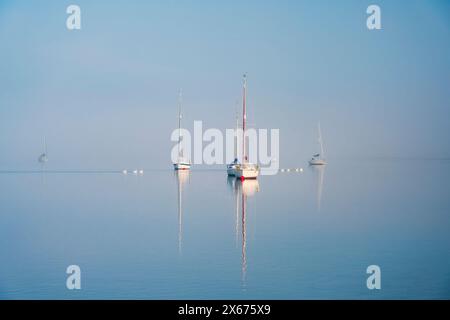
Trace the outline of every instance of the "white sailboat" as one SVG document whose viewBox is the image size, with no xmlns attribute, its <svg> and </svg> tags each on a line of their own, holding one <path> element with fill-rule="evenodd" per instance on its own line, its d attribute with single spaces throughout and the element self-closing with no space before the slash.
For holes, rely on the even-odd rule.
<svg viewBox="0 0 450 320">
<path fill-rule="evenodd" d="M 180 89 L 179 100 L 179 106 L 178 127 L 178 131 L 179 135 L 178 140 L 178 157 L 177 162 L 173 164 L 175 170 L 189 170 L 191 166 L 191 164 L 189 160 L 184 157 L 183 152 L 184 151 L 181 147 L 181 124 L 182 114 L 181 110 L 182 102 L 182 92 Z"/>
<path fill-rule="evenodd" d="M 243 133 L 242 156 L 242 163 L 236 165 L 235 170 L 235 176 L 239 179 L 243 180 L 248 179 L 257 179 L 260 170 L 258 164 L 248 163 L 248 156 L 246 152 L 245 134 L 246 130 L 246 75 L 244 75 L 243 86 Z"/>
<path fill-rule="evenodd" d="M 38 161 L 43 164 L 47 162 L 48 162 L 48 158 L 47 149 L 46 140 L 44 137 L 44 152 L 39 156 Z"/>
<path fill-rule="evenodd" d="M 323 144 L 321 130 L 320 122 L 318 125 L 319 140 L 318 138 L 318 140 L 320 147 L 320 153 L 313 155 L 312 159 L 309 162 L 310 165 L 325 165 L 327 164 L 325 160 Z"/>
<path fill-rule="evenodd" d="M 227 165 L 227 172 L 228 176 L 235 176 L 236 174 L 236 168 L 239 164 L 238 158 L 237 155 L 237 140 L 234 147 L 234 161 L 231 163 Z M 238 115 L 236 111 L 236 126 L 235 133 L 237 139 L 238 127 Z"/>
</svg>

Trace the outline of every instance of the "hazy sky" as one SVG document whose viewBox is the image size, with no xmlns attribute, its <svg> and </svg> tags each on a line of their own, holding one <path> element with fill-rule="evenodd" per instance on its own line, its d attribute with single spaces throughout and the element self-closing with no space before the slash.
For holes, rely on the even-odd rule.
<svg viewBox="0 0 450 320">
<path fill-rule="evenodd" d="M 316 126 L 320 119 L 328 158 L 359 157 L 450 157 L 450 2 L 444 1 L 131 1 L 0 1 L 0 170 L 38 168 L 37 158 L 42 151 L 44 135 L 48 141 L 49 169 L 81 169 L 170 168 L 171 133 L 177 124 L 177 95 L 180 87 L 184 93 L 184 126 L 191 129 L 194 120 L 203 120 L 204 126 L 223 129 L 234 127 L 235 102 L 240 99 L 242 73 L 248 73 L 249 123 L 259 128 L 280 128 L 280 162 L 283 167 L 303 166 L 316 149 Z M 382 31 L 369 31 L 366 26 L 366 8 L 374 2 L 382 8 Z M 77 3 L 81 8 L 82 30 L 69 32 L 66 27 L 66 6 Z"/>
</svg>

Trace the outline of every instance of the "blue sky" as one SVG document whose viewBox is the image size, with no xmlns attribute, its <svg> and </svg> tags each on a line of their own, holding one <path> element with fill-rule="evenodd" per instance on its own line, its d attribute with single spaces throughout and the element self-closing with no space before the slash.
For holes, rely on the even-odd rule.
<svg viewBox="0 0 450 320">
<path fill-rule="evenodd" d="M 248 73 L 249 122 L 260 128 L 280 128 L 281 166 L 303 165 L 316 149 L 316 124 L 321 121 L 327 154 L 331 158 L 378 157 L 450 157 L 450 4 L 445 1 L 113 1 L 10 1 L 0 0 L 0 170 L 36 168 L 43 137 L 47 138 L 50 157 L 49 169 L 121 169 L 126 167 L 165 168 L 170 167 L 170 135 L 176 124 L 178 90 L 182 86 L 184 94 L 184 126 L 191 129 L 194 120 L 203 120 L 204 126 L 224 129 L 233 127 L 236 101 L 240 99 L 242 73 Z M 75 3 L 82 9 L 82 31 L 68 31 L 65 26 L 67 5 Z M 379 4 L 382 12 L 382 31 L 369 31 L 366 27 L 366 7 L 373 3 Z"/>
</svg>

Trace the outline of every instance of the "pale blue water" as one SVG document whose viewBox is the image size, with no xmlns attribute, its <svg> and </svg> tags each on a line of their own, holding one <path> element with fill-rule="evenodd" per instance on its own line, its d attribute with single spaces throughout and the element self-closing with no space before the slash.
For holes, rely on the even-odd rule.
<svg viewBox="0 0 450 320">
<path fill-rule="evenodd" d="M 450 160 L 392 160 L 336 161 L 321 169 L 305 167 L 303 173 L 281 173 L 276 176 L 261 176 L 258 185 L 250 182 L 243 185 L 228 179 L 223 171 L 192 171 L 188 177 L 179 177 L 171 171 L 146 171 L 143 177 L 118 173 L 0 173 L 0 299 L 73 299 L 123 298 L 128 299 L 208 299 L 225 298 L 248 299 L 348 299 L 377 299 L 450 298 Z M 82 274 L 82 290 L 66 290 L 66 267 L 72 264 L 80 265 Z M 366 288 L 366 267 L 372 264 L 380 265 L 382 274 L 382 289 L 371 291 Z M 245 217 L 242 217 L 242 190 L 244 191 Z M 181 217 L 178 210 L 179 190 L 181 194 Z"/>
</svg>

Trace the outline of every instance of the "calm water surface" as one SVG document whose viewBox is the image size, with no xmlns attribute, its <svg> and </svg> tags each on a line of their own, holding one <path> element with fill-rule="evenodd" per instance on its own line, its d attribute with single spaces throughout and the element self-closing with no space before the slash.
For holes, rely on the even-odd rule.
<svg viewBox="0 0 450 320">
<path fill-rule="evenodd" d="M 304 167 L 304 173 L 281 173 L 276 176 L 263 176 L 257 181 L 240 182 L 227 178 L 224 171 L 198 171 L 176 174 L 172 171 L 145 171 L 144 175 L 113 173 L 0 173 L 0 299 L 102 299 L 106 298 L 145 299 L 214 299 L 218 298 L 249 299 L 375 299 L 450 298 L 450 160 L 367 160 L 359 162 L 336 161 L 323 168 Z M 372 264 L 380 265 L 382 273 L 382 290 L 369 291 L 366 286 L 366 267 Z M 80 265 L 82 274 L 82 290 L 66 290 L 66 267 L 72 264 Z"/>
</svg>

